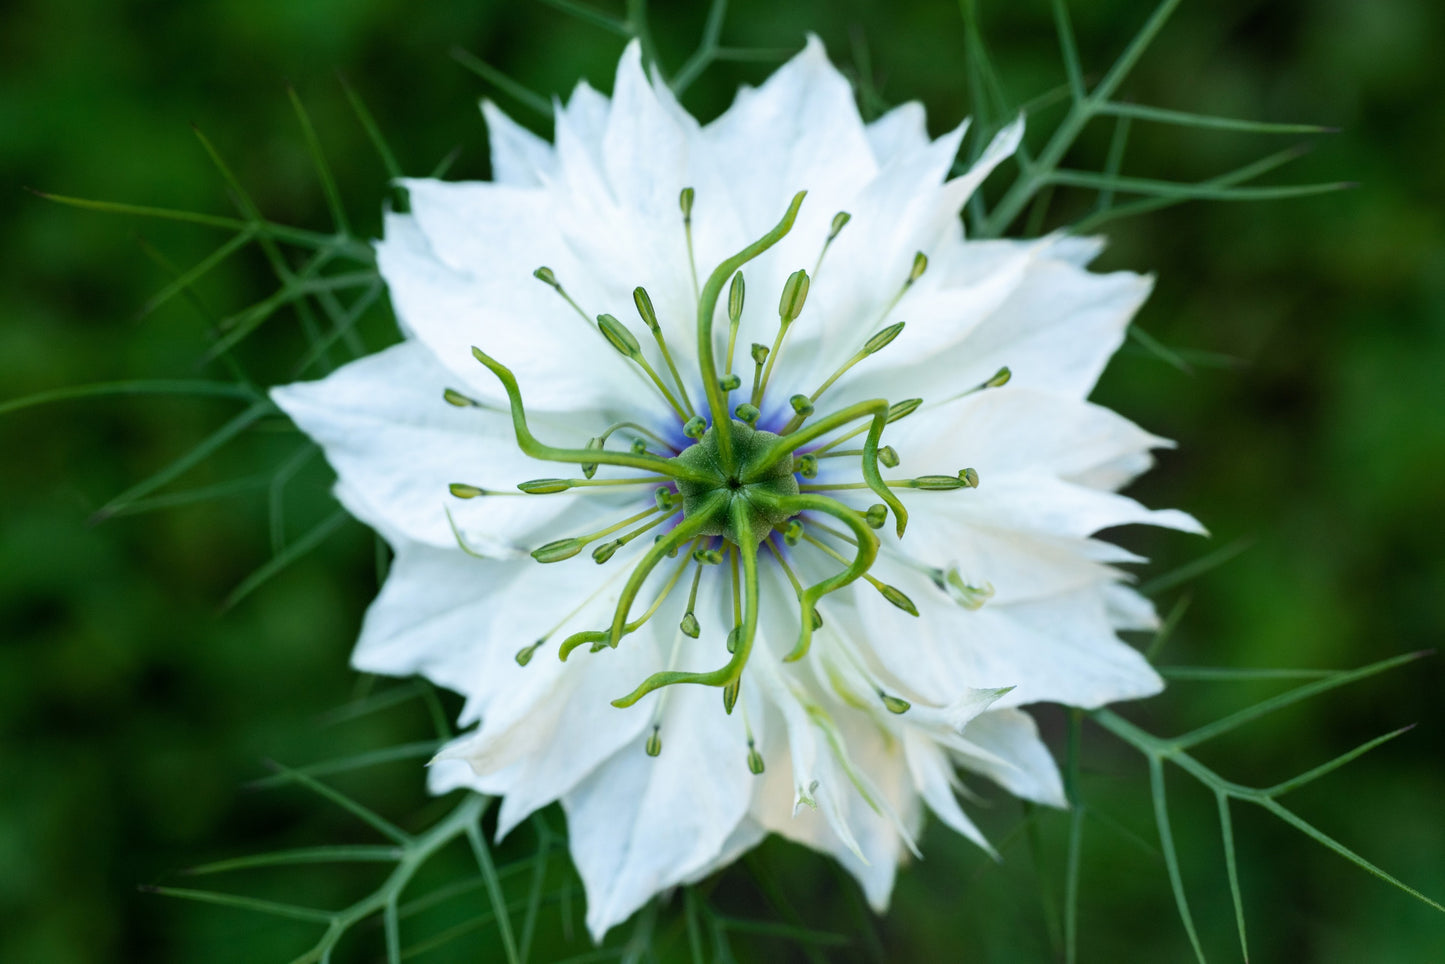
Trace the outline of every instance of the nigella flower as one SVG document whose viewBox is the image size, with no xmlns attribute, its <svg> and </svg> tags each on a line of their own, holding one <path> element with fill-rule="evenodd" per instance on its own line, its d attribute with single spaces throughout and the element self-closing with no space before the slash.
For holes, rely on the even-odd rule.
<svg viewBox="0 0 1445 964">
<path fill-rule="evenodd" d="M 557 799 L 567 812 L 572 855 L 588 891 L 588 925 L 598 937 L 663 889 L 707 875 L 774 832 L 837 856 L 880 910 L 927 808 L 951 828 L 988 847 L 956 798 L 962 770 L 1041 804 L 1065 805 L 1057 770 L 1023 705 L 1047 700 L 1085 708 L 1156 693 L 1161 680 L 1115 631 L 1150 626 L 1154 613 L 1113 565 L 1140 560 L 1093 534 L 1129 522 L 1198 530 L 1182 512 L 1151 512 L 1115 491 L 1147 467 L 1160 439 L 1085 399 L 1150 287 L 1144 277 L 1085 271 L 1098 243 L 1059 235 L 1022 243 L 965 241 L 959 209 L 1020 138 L 1018 124 L 997 135 L 966 174 L 948 179 L 967 126 L 930 141 L 916 103 L 864 124 L 846 82 L 815 41 L 711 124 L 700 125 L 643 71 L 635 43 L 622 56 L 611 101 L 583 83 L 557 112 L 554 144 L 530 135 L 487 103 L 495 182 L 407 181 L 412 213 L 388 215 L 378 257 L 405 339 L 318 382 L 278 388 L 275 400 L 326 449 L 342 503 L 391 542 L 395 565 L 366 618 L 353 663 L 367 672 L 422 675 L 467 697 L 460 724 L 475 727 L 447 748 L 431 770 L 434 791 L 464 786 L 502 797 L 498 834 Z"/>
</svg>

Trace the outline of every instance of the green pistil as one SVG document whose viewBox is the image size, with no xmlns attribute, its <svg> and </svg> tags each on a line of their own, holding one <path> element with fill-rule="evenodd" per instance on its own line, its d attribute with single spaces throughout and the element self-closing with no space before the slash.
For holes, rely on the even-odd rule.
<svg viewBox="0 0 1445 964">
<path fill-rule="evenodd" d="M 736 467 L 728 421 L 718 415 L 727 411 L 726 399 L 720 387 L 713 341 L 713 318 L 724 284 L 747 262 L 757 257 L 784 237 L 791 229 L 806 193 L 800 192 L 795 195 L 781 221 L 763 236 L 717 266 L 709 277 L 699 296 L 697 323 L 697 337 L 700 368 L 709 408 L 722 428 L 718 436 L 718 448 L 721 459 L 721 468 L 726 472 L 732 473 Z"/>
<path fill-rule="evenodd" d="M 731 543 L 740 544 L 739 534 L 731 523 L 734 502 L 749 514 L 756 544 L 773 526 L 787 521 L 790 514 L 782 514 L 760 501 L 761 496 L 787 497 L 799 492 L 790 448 L 778 453 L 774 444 L 780 438 L 772 433 L 757 430 L 740 421 L 732 421 L 730 427 L 737 467 L 732 473 L 723 472 L 720 440 L 725 437 L 719 426 L 711 427 L 696 444 L 685 450 L 673 460 L 711 475 L 705 482 L 678 480 L 678 491 L 682 497 L 684 513 L 691 519 L 704 515 L 704 505 L 711 506 L 699 532 L 705 535 L 721 535 Z"/>
</svg>

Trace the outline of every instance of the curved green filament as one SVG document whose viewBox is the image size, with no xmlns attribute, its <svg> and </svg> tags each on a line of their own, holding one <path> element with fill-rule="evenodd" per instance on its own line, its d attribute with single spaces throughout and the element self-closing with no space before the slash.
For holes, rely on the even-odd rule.
<svg viewBox="0 0 1445 964">
<path fill-rule="evenodd" d="M 624 628 L 624 635 L 628 635 L 640 628 L 657 612 L 675 587 L 691 559 L 689 555 L 683 553 L 681 561 L 650 606 L 639 618 L 628 623 Z M 559 649 L 560 657 L 564 662 L 573 650 L 583 645 L 591 644 L 595 647 L 608 642 L 610 635 L 607 631 L 589 631 L 576 633 L 564 640 Z"/>
<path fill-rule="evenodd" d="M 702 506 L 700 511 L 690 517 L 686 516 L 672 531 L 658 540 L 634 567 L 617 603 L 612 624 L 607 636 L 608 644 L 614 648 L 618 645 L 624 633 L 632 605 L 643 584 L 652 571 L 663 558 L 697 536 L 712 521 L 712 511 L 731 495 L 724 491 L 719 491 Z"/>
<path fill-rule="evenodd" d="M 757 560 L 757 540 L 753 537 L 752 520 L 743 499 L 734 499 L 730 505 L 731 522 L 740 537 L 735 546 L 742 558 L 744 593 L 745 600 L 740 637 L 736 648 L 728 662 L 717 670 L 702 673 L 674 671 L 656 673 L 649 677 L 632 692 L 612 702 L 615 707 L 624 708 L 632 705 L 652 691 L 670 685 L 682 683 L 727 687 L 739 682 L 755 640 L 759 616 L 760 590 Z"/>
<path fill-rule="evenodd" d="M 792 512 L 815 511 L 830 515 L 847 525 L 852 530 L 857 541 L 858 552 L 846 569 L 813 585 L 803 592 L 800 598 L 801 624 L 799 639 L 793 650 L 784 657 L 784 661 L 791 662 L 802 658 L 809 651 L 814 625 L 814 608 L 820 598 L 853 582 L 868 572 L 875 561 L 879 546 L 879 540 L 869 527 L 861 514 L 830 498 L 814 495 L 799 495 L 779 500 L 783 507 Z"/>
<path fill-rule="evenodd" d="M 756 459 L 755 465 L 768 465 L 790 452 L 825 434 L 860 418 L 871 416 L 872 420 L 863 449 L 861 469 L 867 484 L 894 513 L 898 538 L 903 536 L 908 518 L 907 511 L 881 476 L 877 455 L 882 432 L 887 423 L 890 407 L 886 400 L 875 399 L 857 403 L 824 418 L 805 429 L 790 435 L 782 436 Z M 750 477 L 743 477 L 743 483 L 754 480 Z"/>
<path fill-rule="evenodd" d="M 509 399 L 511 416 L 518 446 L 528 456 L 541 460 L 573 464 L 606 464 L 651 470 L 676 479 L 686 479 L 697 482 L 710 482 L 710 477 L 675 461 L 654 456 L 614 452 L 597 449 L 566 449 L 549 446 L 539 441 L 531 432 L 527 425 L 524 407 L 515 377 L 510 370 L 474 346 L 472 354 L 501 381 Z"/>
<path fill-rule="evenodd" d="M 760 238 L 717 266 L 709 277 L 699 297 L 697 324 L 697 335 L 700 371 L 713 423 L 719 434 L 719 448 L 724 470 L 731 473 L 735 468 L 727 400 L 720 387 L 713 342 L 713 317 L 724 286 L 737 270 L 778 242 L 791 230 L 806 191 L 796 193 L 781 221 Z"/>
</svg>

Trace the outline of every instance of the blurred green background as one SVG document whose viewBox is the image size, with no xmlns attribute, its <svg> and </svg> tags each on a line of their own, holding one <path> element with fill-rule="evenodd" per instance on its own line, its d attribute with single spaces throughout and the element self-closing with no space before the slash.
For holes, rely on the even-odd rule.
<svg viewBox="0 0 1445 964">
<path fill-rule="evenodd" d="M 1180 444 L 1134 491 L 1149 504 L 1185 507 L 1213 529 L 1215 547 L 1251 540 L 1239 557 L 1160 597 L 1166 610 L 1187 594 L 1191 605 L 1162 655 L 1163 664 L 1343 668 L 1439 644 L 1445 588 L 1439 485 L 1445 470 L 1445 74 L 1438 51 L 1445 11 L 1435 0 L 1187 1 L 1122 90 L 1130 100 L 1172 108 L 1341 127 L 1272 182 L 1358 180 L 1356 191 L 1262 204 L 1191 204 L 1107 226 L 1112 244 L 1101 265 L 1158 273 L 1139 325 L 1195 362 L 1187 375 L 1132 343 L 1113 363 L 1096 397 Z M 221 602 L 271 554 L 267 490 L 88 524 L 109 498 L 176 458 L 240 410 L 225 399 L 130 398 L 66 403 L 0 415 L 0 961 L 289 961 L 316 929 L 142 893 L 140 884 L 193 884 L 178 871 L 206 860 L 286 847 L 375 839 L 350 817 L 298 789 L 246 790 L 268 757 L 297 764 L 429 738 L 426 703 L 417 699 L 348 723 L 327 718 L 369 685 L 346 670 L 347 653 L 377 580 L 373 538 L 353 523 L 226 613 Z M 204 130 L 271 218 L 324 229 L 325 204 L 284 90 L 291 82 L 312 114 L 359 231 L 375 233 L 386 175 L 344 99 L 339 70 L 366 100 L 409 173 L 424 173 L 457 148 L 452 177 L 486 176 L 486 136 L 474 105 L 484 92 L 541 132 L 546 124 L 447 56 L 457 43 L 538 91 L 565 93 L 580 74 L 607 91 L 621 39 L 537 3 L 403 3 L 396 0 L 16 0 L 0 16 L 0 401 L 51 388 L 118 379 L 194 377 L 207 343 L 197 307 L 178 298 L 140 321 L 136 313 L 170 278 L 142 246 L 189 266 L 226 238 L 200 229 L 66 209 L 21 191 L 25 185 L 60 193 L 231 214 L 225 189 L 186 125 Z M 809 926 L 845 936 L 818 952 L 834 960 L 1054 961 L 1066 817 L 1040 815 L 1032 857 L 1014 804 L 997 796 L 982 820 L 1008 846 L 1002 867 L 933 826 L 922 843 L 927 860 L 902 872 L 892 915 L 875 922 L 827 860 L 775 843 L 703 889 L 730 914 L 767 917 L 766 880 Z M 1206 748 L 1202 759 L 1243 783 L 1271 784 L 1405 723 L 1417 728 L 1291 800 L 1316 825 L 1435 899 L 1445 899 L 1445 671 L 1437 656 L 1300 705 Z M 1445 957 L 1445 919 L 1258 811 L 1236 809 L 1239 858 L 1255 960 L 1428 962 Z M 1094 726 L 1086 726 L 1086 824 L 1078 948 L 1084 961 L 1172 961 L 1190 958 L 1158 851 L 1141 760 Z M 866 63 L 883 99 L 924 101 L 937 134 L 969 111 L 963 19 L 947 1 L 736 3 L 723 34 L 728 46 L 794 47 L 814 29 L 840 64 Z M 1238 959 L 1213 800 L 1174 770 L 1168 784 L 1185 876 L 1210 959 Z M 1123 173 L 1171 180 L 1208 177 L 1299 140 L 1134 124 Z M 994 58 L 1020 101 L 1063 79 L 1046 1 L 980 3 Z M 1280 685 L 1183 682 L 1127 714 L 1160 734 L 1179 732 L 1278 691 Z M 316 906 L 344 906 L 382 873 L 361 866 L 220 881 L 218 887 Z M 263 424 L 165 491 L 225 482 L 288 458 L 300 440 L 280 423 Z M 1073 3 L 1086 72 L 1098 76 L 1153 7 L 1140 0 Z M 413 759 L 341 784 L 409 828 L 436 818 Z M 464 933 L 419 960 L 501 960 L 494 928 L 464 924 L 487 907 L 476 888 L 434 908 L 420 936 L 462 923 Z M 264 259 L 251 250 L 225 262 L 197 289 L 204 309 L 225 316 L 275 289 Z M 281 314 L 240 354 L 257 377 L 286 381 L 305 344 L 293 316 Z M 313 458 L 281 492 L 286 542 L 328 515 L 326 470 Z M 674 70 L 697 44 L 703 4 L 655 5 L 651 23 L 663 65 Z M 695 114 L 715 116 L 738 83 L 760 81 L 770 65 L 726 62 L 709 70 L 685 98 Z M 539 922 L 538 960 L 587 950 L 570 929 L 581 903 L 551 902 Z M 1212 548 L 1178 536 L 1126 533 L 1165 572 Z M 687 959 L 677 900 L 659 915 L 659 957 Z M 1081 140 L 1069 166 L 1099 170 L 1111 131 L 1102 121 Z M 796 944 L 738 935 L 738 959 L 792 960 Z M 345 960 L 382 960 L 380 930 L 368 928 L 345 950 Z M 371 350 L 396 337 L 381 307 L 360 328 Z M 436 882 L 466 873 L 461 847 L 438 863 Z M 1073 217 L 1094 200 L 1081 191 L 1054 210 Z M 1046 710 L 1040 719 L 1055 738 L 1062 718 Z M 1038 117 L 1032 143 L 1059 118 Z M 519 838 L 498 859 L 530 852 Z M 567 884 L 559 861 L 547 886 Z"/>
</svg>

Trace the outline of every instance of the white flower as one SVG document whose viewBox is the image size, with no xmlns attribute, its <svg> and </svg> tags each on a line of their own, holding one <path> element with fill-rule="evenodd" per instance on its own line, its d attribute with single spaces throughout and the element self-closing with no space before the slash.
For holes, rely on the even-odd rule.
<svg viewBox="0 0 1445 964">
<path fill-rule="evenodd" d="M 1058 771 L 1021 705 L 1048 700 L 1085 708 L 1156 693 L 1161 680 L 1115 631 L 1151 626 L 1155 614 L 1112 565 L 1138 559 L 1092 534 L 1128 522 L 1198 529 L 1182 512 L 1152 512 L 1114 491 L 1145 469 L 1161 440 L 1085 399 L 1151 285 L 1136 274 L 1086 272 L 1097 242 L 1057 236 L 1026 242 L 965 242 L 959 209 L 1019 140 L 1019 124 L 998 135 L 967 174 L 947 180 L 967 125 L 930 142 L 916 103 L 863 124 L 848 85 L 816 42 L 703 127 L 643 72 L 635 43 L 622 56 L 611 101 L 583 83 L 557 112 L 554 145 L 535 138 L 487 103 L 495 182 L 407 181 L 412 213 L 388 215 L 378 257 L 406 340 L 319 381 L 276 389 L 275 400 L 326 449 L 342 503 L 391 542 L 396 563 L 366 618 L 353 663 L 364 672 L 420 674 L 467 697 L 460 724 L 476 728 L 447 748 L 431 771 L 434 791 L 462 785 L 502 797 L 498 834 L 560 798 L 597 938 L 662 890 L 721 868 L 772 831 L 838 857 L 881 911 L 927 805 L 945 824 L 988 847 L 955 798 L 959 766 L 1032 801 L 1064 806 Z"/>
</svg>

